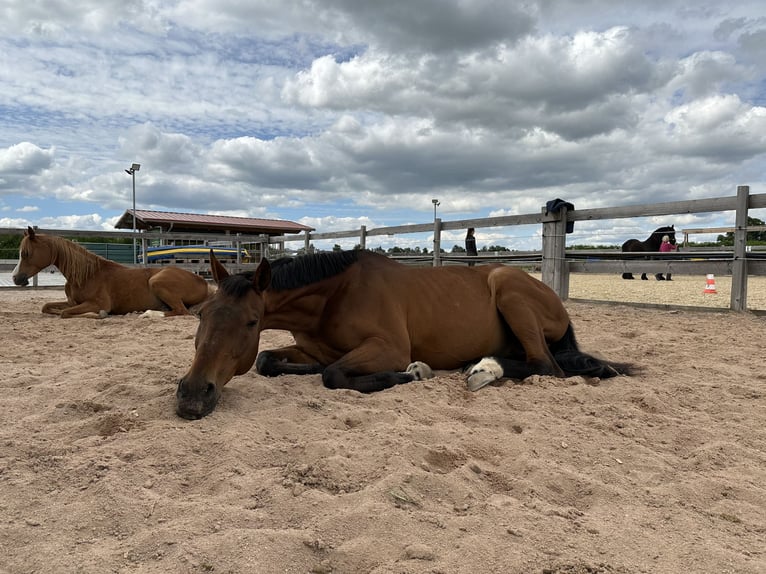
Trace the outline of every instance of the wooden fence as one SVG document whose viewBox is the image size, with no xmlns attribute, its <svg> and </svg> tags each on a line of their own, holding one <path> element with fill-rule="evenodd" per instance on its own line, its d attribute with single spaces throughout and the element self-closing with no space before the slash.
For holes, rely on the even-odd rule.
<svg viewBox="0 0 766 574">
<path fill-rule="evenodd" d="M 460 220 L 444 222 L 436 217 L 434 223 L 378 228 L 369 230 L 364 227 L 350 231 L 305 234 L 272 238 L 272 242 L 304 241 L 305 249 L 309 249 L 311 241 L 346 238 L 358 238 L 359 245 L 364 249 L 369 236 L 430 232 L 434 233 L 434 249 L 430 260 L 433 266 L 443 265 L 444 260 L 465 262 L 466 257 L 447 257 L 440 252 L 442 231 L 449 230 L 542 224 L 542 251 L 539 257 L 543 281 L 555 290 L 563 300 L 569 297 L 569 273 L 666 273 L 696 275 L 709 273 L 732 276 L 731 310 L 743 311 L 747 309 L 747 275 L 766 275 L 766 259 L 763 252 L 751 252 L 747 250 L 746 238 L 748 210 L 766 207 L 766 194 L 750 195 L 749 186 L 738 186 L 736 196 L 621 207 L 573 210 L 562 207 L 556 213 L 548 212 L 544 206 L 540 213 L 490 218 Z M 653 254 L 651 260 L 646 260 L 646 255 L 610 252 L 576 253 L 566 251 L 566 230 L 568 222 L 603 220 L 725 211 L 735 211 L 734 246 L 730 252 L 700 252 Z M 535 259 L 525 255 L 504 254 L 491 259 L 524 265 Z"/>
<path fill-rule="evenodd" d="M 739 312 L 747 309 L 747 275 L 766 275 L 766 253 L 747 250 L 747 218 L 750 209 L 766 208 L 766 194 L 749 194 L 749 186 L 738 186 L 736 196 L 621 207 L 569 210 L 564 206 L 554 213 L 543 207 L 540 213 L 487 218 L 446 221 L 436 218 L 430 223 L 368 229 L 364 226 L 354 230 L 329 232 L 307 232 L 302 234 L 267 237 L 263 235 L 210 235 L 144 232 L 137 233 L 144 252 L 150 240 L 230 241 L 236 247 L 243 245 L 259 245 L 258 253 L 267 253 L 270 246 L 280 247 L 287 243 L 300 241 L 307 252 L 311 250 L 312 241 L 355 238 L 362 249 L 366 247 L 368 237 L 434 232 L 434 247 L 431 255 L 408 259 L 413 263 L 437 266 L 465 262 L 468 258 L 464 256 L 447 255 L 441 252 L 441 235 L 443 231 L 542 224 L 542 251 L 538 253 L 503 253 L 498 256 L 470 259 L 478 262 L 488 259 L 514 265 L 540 264 L 543 279 L 563 300 L 569 297 L 569 273 L 666 273 L 694 275 L 711 273 L 732 276 L 730 308 Z M 644 254 L 631 254 L 614 251 L 575 252 L 566 250 L 566 224 L 574 222 L 700 213 L 726 212 L 735 211 L 734 244 L 732 251 L 653 253 L 649 261 Z M 76 237 L 97 235 L 92 231 L 41 230 L 41 232 Z M 98 236 L 133 238 L 133 232 L 98 232 Z M 0 232 L 4 234 L 23 233 L 24 229 L 8 229 Z M 192 270 L 202 273 L 208 269 L 191 266 Z"/>
</svg>

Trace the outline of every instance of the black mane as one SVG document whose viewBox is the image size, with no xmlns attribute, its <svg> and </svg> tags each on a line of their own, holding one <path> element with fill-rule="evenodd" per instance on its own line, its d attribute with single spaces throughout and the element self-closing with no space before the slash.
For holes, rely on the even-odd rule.
<svg viewBox="0 0 766 574">
<path fill-rule="evenodd" d="M 271 263 L 272 272 L 271 289 L 278 291 L 299 288 L 339 274 L 358 261 L 361 250 L 348 250 L 281 258 Z"/>
<path fill-rule="evenodd" d="M 302 255 L 295 257 L 284 257 L 271 262 L 272 275 L 269 289 L 276 291 L 286 290 L 299 288 L 339 274 L 358 261 L 361 251 L 357 250 Z M 224 294 L 239 298 L 243 297 L 253 286 L 254 270 L 228 276 L 220 282 L 219 288 Z"/>
<path fill-rule="evenodd" d="M 663 235 L 667 234 L 670 235 L 674 235 L 675 231 L 674 226 L 665 226 L 657 229 L 651 234 L 656 235 Z"/>
<path fill-rule="evenodd" d="M 672 244 L 676 244 L 675 235 L 675 231 L 674 226 L 666 226 L 658 228 L 654 231 L 650 237 L 646 240 L 645 244 L 651 244 L 653 249 L 659 249 L 659 246 L 662 242 L 662 238 L 665 234 L 669 236 Z"/>
</svg>

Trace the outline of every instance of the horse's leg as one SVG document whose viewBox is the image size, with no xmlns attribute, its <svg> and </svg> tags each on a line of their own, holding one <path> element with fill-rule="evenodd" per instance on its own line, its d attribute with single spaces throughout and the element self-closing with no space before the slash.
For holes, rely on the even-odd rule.
<svg viewBox="0 0 766 574">
<path fill-rule="evenodd" d="M 62 318 L 105 318 L 108 314 L 109 309 L 105 309 L 97 303 L 92 301 L 88 301 L 63 309 L 60 314 Z"/>
<path fill-rule="evenodd" d="M 501 357 L 485 357 L 475 364 L 466 368 L 468 389 L 472 391 L 478 390 L 502 378 L 508 378 L 518 380 L 522 380 L 534 374 L 556 376 L 561 377 L 565 375 L 554 362 L 556 369 L 551 369 L 547 362 L 534 361 L 530 362 Z"/>
<path fill-rule="evenodd" d="M 164 312 L 164 317 L 180 316 L 191 315 L 188 309 L 184 306 L 181 308 L 172 308 L 169 310 Z"/>
<path fill-rule="evenodd" d="M 516 288 L 504 289 L 499 283 L 495 288 L 497 309 L 523 348 L 525 355 L 524 361 L 507 357 L 486 357 L 468 369 L 468 389 L 476 390 L 501 378 L 523 379 L 533 374 L 548 375 L 563 377 L 564 373 L 555 360 L 546 341 L 544 329 L 537 314 L 527 303 Z M 562 306 L 562 320 L 568 320 Z M 561 305 L 560 301 L 556 300 L 556 304 Z"/>
<path fill-rule="evenodd" d="M 41 312 L 47 314 L 60 315 L 65 308 L 66 308 L 72 305 L 69 301 L 64 301 L 60 302 L 49 302 L 43 305 Z"/>
<path fill-rule="evenodd" d="M 381 358 L 387 354 L 383 351 L 369 350 L 373 343 L 361 345 L 331 365 L 324 367 L 310 354 L 297 345 L 259 352 L 256 362 L 256 369 L 259 374 L 266 376 L 277 376 L 283 374 L 292 374 L 301 375 L 322 373 L 324 386 L 333 389 L 345 388 L 357 390 L 361 392 L 374 392 L 399 384 L 433 377 L 433 373 L 429 366 L 421 362 L 410 363 L 404 372 L 391 371 L 382 366 L 377 366 L 376 362 L 385 363 Z M 371 356 L 375 359 L 371 361 L 366 359 Z M 355 374 L 371 372 L 371 374 Z"/>
<path fill-rule="evenodd" d="M 647 274 L 646 273 L 642 273 L 641 278 L 641 280 L 648 280 Z"/>
<path fill-rule="evenodd" d="M 148 285 L 150 290 L 154 296 L 168 306 L 169 310 L 164 312 L 166 317 L 184 315 L 190 315 L 190 312 L 184 303 L 178 284 L 174 286 L 167 282 L 163 282 L 159 274 L 149 279 Z"/>
<path fill-rule="evenodd" d="M 410 363 L 409 349 L 403 345 L 396 347 L 391 343 L 378 337 L 368 339 L 334 363 L 326 367 L 322 374 L 323 385 L 331 389 L 350 389 L 365 393 L 375 392 L 434 375 L 429 367 L 421 362 Z M 401 364 L 405 370 L 400 372 L 391 368 Z"/>
<path fill-rule="evenodd" d="M 285 374 L 291 374 L 304 375 L 321 373 L 323 369 L 322 365 L 296 345 L 271 350 L 261 351 L 256 358 L 256 371 L 261 375 L 270 377 Z"/>
</svg>

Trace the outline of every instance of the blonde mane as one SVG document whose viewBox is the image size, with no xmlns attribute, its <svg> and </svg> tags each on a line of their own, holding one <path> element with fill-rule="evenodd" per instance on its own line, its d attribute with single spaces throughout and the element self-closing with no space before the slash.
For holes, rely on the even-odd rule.
<svg viewBox="0 0 766 574">
<path fill-rule="evenodd" d="M 89 251 L 80 245 L 61 237 L 48 235 L 44 236 L 37 235 L 35 240 L 45 239 L 50 245 L 52 257 L 52 263 L 56 265 L 67 280 L 75 285 L 82 285 L 106 264 L 111 262 Z"/>
</svg>

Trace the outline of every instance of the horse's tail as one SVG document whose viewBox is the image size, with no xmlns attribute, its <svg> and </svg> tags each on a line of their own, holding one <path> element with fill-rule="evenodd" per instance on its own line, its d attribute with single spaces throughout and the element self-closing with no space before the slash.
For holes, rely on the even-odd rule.
<svg viewBox="0 0 766 574">
<path fill-rule="evenodd" d="M 583 376 L 605 378 L 609 378 L 621 375 L 629 375 L 637 373 L 635 368 L 632 364 L 610 362 L 594 357 L 579 350 L 572 325 L 570 323 L 562 339 L 549 346 L 554 358 L 566 376 Z"/>
</svg>

